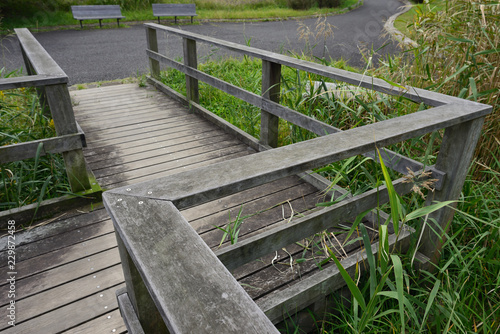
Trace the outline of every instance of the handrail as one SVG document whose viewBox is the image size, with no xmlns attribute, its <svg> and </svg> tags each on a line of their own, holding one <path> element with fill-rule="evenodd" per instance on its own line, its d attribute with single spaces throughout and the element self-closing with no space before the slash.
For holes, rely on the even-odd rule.
<svg viewBox="0 0 500 334">
<path fill-rule="evenodd" d="M 42 155 L 49 153 L 62 153 L 65 163 L 66 170 L 72 192 L 80 192 L 91 188 L 89 177 L 83 155 L 82 148 L 85 144 L 82 132 L 78 128 L 74 115 L 72 105 L 67 86 L 68 78 L 65 73 L 29 31 L 27 28 L 15 29 L 20 45 L 28 75 L 20 77 L 0 79 L 0 90 L 12 89 L 26 87 L 37 87 L 41 107 L 50 112 L 55 126 L 57 137 L 0 147 L 0 164 L 35 157 L 37 152 Z M 42 145 L 42 151 L 38 150 L 39 145 Z"/>
<path fill-rule="evenodd" d="M 189 323 L 198 322 L 197 332 L 225 332 L 218 327 L 218 319 L 232 324 L 241 319 L 253 318 L 248 313 L 256 312 L 255 305 L 247 301 L 231 277 L 222 277 L 214 273 L 227 273 L 226 268 L 232 269 L 326 228 L 335 226 L 340 218 L 350 218 L 388 201 L 387 189 L 382 187 L 348 199 L 289 223 L 278 224 L 264 232 L 212 253 L 201 244 L 201 239 L 178 210 L 206 202 L 337 161 L 426 134 L 441 129 L 446 129 L 433 172 L 441 177 L 441 187 L 427 196 L 426 205 L 439 201 L 455 200 L 459 197 L 484 119 L 492 110 L 491 106 L 410 87 L 405 90 L 395 88 L 384 81 L 296 59 L 155 24 L 145 24 L 148 34 L 148 53 L 153 77 L 159 75 L 160 61 L 186 73 L 187 101 L 205 115 L 210 114 L 197 103 L 198 80 L 202 80 L 236 96 L 254 103 L 261 109 L 267 120 L 260 126 L 269 134 L 273 134 L 273 117 L 292 119 L 301 126 L 320 126 L 327 130 L 324 136 L 278 148 L 264 150 L 256 154 L 108 191 L 103 195 L 104 203 L 114 222 L 127 286 L 127 294 L 145 332 L 160 332 L 167 329 L 172 333 L 194 332 Z M 275 96 L 263 89 L 264 98 L 248 92 L 196 70 L 196 41 L 204 42 L 263 59 L 263 87 L 277 86 L 281 64 L 290 66 L 389 94 L 405 96 L 416 102 L 424 102 L 434 107 L 407 115 L 343 131 L 301 116 L 294 111 L 278 105 Z M 330 291 L 334 277 L 340 277 L 337 269 L 333 266 L 319 273 L 317 278 L 310 276 L 295 286 L 266 296 L 257 302 L 273 323 L 317 300 Z M 431 214 L 427 223 L 436 225 L 424 230 L 420 251 L 434 262 L 439 258 L 440 234 L 433 232 L 444 230 L 453 215 L 453 209 L 446 207 Z M 183 37 L 185 59 L 183 65 L 158 53 L 156 30 L 161 30 Z M 227 293 L 226 286 L 231 286 L 236 300 L 246 300 L 241 305 L 218 308 L 220 297 Z M 392 183 L 399 194 L 411 192 L 411 186 L 400 179 Z M 393 247 L 398 240 L 407 243 L 411 232 L 405 229 L 399 236 L 393 235 L 388 239 Z M 346 259 L 347 271 L 352 273 L 358 259 L 354 256 Z M 196 307 L 208 300 L 211 311 L 205 312 Z M 267 332 L 246 327 L 237 329 L 242 333 Z M 169 93 L 169 88 L 150 77 L 154 85 Z M 255 323 L 267 323 L 259 312 L 253 317 Z M 192 308 L 198 319 L 192 321 L 185 313 Z M 184 300 L 178 290 L 187 290 L 190 296 Z M 230 131 L 239 132 L 218 119 L 216 120 Z M 258 147 L 266 147 L 270 138 L 266 138 Z M 203 253 L 203 260 L 190 256 Z M 400 157 L 391 153 L 386 152 L 390 159 Z M 375 253 L 378 247 L 374 243 L 372 249 Z M 199 274 L 206 269 L 208 275 Z M 189 325 L 176 327 L 180 323 Z M 339 282 L 332 285 L 339 288 Z"/>
<path fill-rule="evenodd" d="M 281 118 L 321 136 L 338 132 L 342 130 L 281 105 L 267 97 L 258 95 L 209 75 L 190 66 L 164 56 L 153 50 L 146 50 L 151 63 L 162 63 L 187 75 L 186 80 L 199 80 L 253 105 L 263 110 L 262 117 L 270 115 L 276 119 Z M 361 86 L 368 87 L 366 77 L 357 74 L 353 76 L 363 81 L 357 82 L 348 76 L 353 73 L 322 65 L 307 62 L 245 46 L 237 48 L 238 44 L 218 40 L 187 32 L 171 32 L 175 29 L 154 24 L 145 24 L 146 28 L 151 26 L 156 29 L 168 31 L 176 35 L 192 38 L 198 41 L 202 41 L 212 45 L 224 47 L 231 51 L 262 58 L 264 63 L 273 60 L 273 64 L 286 65 L 328 77 L 336 80 L 349 79 L 348 83 L 355 83 Z M 386 149 L 383 156 L 386 166 L 402 174 L 406 174 L 408 169 L 415 171 L 421 170 L 425 166 L 414 160 Z M 370 88 L 392 95 L 402 95 L 411 99 L 418 95 L 418 101 L 431 101 L 432 93 L 429 98 L 425 94 L 430 92 L 418 90 L 410 87 L 408 91 L 414 91 L 415 96 L 409 96 L 398 87 L 392 86 L 383 80 L 372 78 L 373 82 Z M 261 126 L 261 138 L 266 136 L 262 133 L 273 133 L 274 138 L 264 138 L 261 143 L 271 145 L 268 141 L 277 142 L 277 123 L 276 120 L 271 129 L 267 126 Z M 440 188 L 444 174 L 440 171 L 430 167 L 434 178 L 438 180 L 436 188 Z M 373 159 L 376 155 L 374 151 L 363 154 Z M 433 102 L 436 106 L 442 105 L 443 97 Z M 461 101 L 450 96 L 450 101 Z M 302 65 L 290 64 L 294 60 Z M 158 66 L 152 69 L 153 75 L 157 70 Z M 275 85 L 274 89 L 279 90 L 279 85 Z M 263 80 L 267 77 L 263 72 Z"/>
</svg>

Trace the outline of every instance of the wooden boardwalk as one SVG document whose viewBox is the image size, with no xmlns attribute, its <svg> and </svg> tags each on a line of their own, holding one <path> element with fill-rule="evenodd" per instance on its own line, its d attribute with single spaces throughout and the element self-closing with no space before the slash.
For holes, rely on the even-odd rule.
<svg viewBox="0 0 500 334">
<path fill-rule="evenodd" d="M 125 333 L 126 329 L 120 316 L 114 291 L 124 285 L 123 276 L 112 223 L 102 206 L 65 213 L 45 225 L 18 234 L 16 251 L 17 269 L 16 293 L 17 327 L 8 327 L 6 320 L 0 323 L 1 333 Z M 255 151 L 199 116 L 189 113 L 186 108 L 151 88 L 141 88 L 136 84 L 126 84 L 71 92 L 77 120 L 85 133 L 88 146 L 84 151 L 87 162 L 103 188 L 110 189 L 254 153 Z M 241 209 L 241 216 L 252 215 L 246 218 L 240 233 L 240 238 L 251 236 L 274 225 L 314 210 L 317 202 L 323 201 L 319 190 L 298 177 L 290 177 L 195 207 L 186 209 L 182 213 L 212 249 L 217 249 L 223 233 L 214 226 L 223 226 L 236 217 Z M 233 273 L 251 296 L 256 300 L 307 276 L 317 269 L 316 262 L 308 259 L 317 258 L 315 245 L 320 245 L 325 236 L 316 236 L 241 267 Z M 0 304 L 4 309 L 8 302 L 6 293 L 1 293 Z M 343 251 L 348 253 L 358 246 L 352 244 Z M 7 264 L 6 255 L 4 251 L 0 264 Z M 3 279 L 0 288 L 6 292 L 7 286 Z M 308 260 L 296 262 L 299 258 Z"/>
</svg>

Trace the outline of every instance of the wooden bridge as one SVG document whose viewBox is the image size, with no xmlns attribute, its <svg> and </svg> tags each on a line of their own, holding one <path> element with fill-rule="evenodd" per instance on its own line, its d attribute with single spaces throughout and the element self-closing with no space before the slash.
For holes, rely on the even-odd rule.
<svg viewBox="0 0 500 334">
<path fill-rule="evenodd" d="M 315 246 L 330 237 L 336 254 L 352 276 L 357 263 L 367 258 L 360 241 L 345 246 L 345 228 L 355 216 L 388 200 L 386 187 L 346 199 L 328 208 L 318 209 L 315 204 L 344 193 L 343 189 L 334 189 L 335 193 L 324 193 L 329 181 L 308 170 L 358 154 L 373 156 L 374 136 L 381 147 L 446 127 L 437 165 L 430 169 L 439 181 L 434 200 L 455 199 L 460 192 L 483 119 L 491 107 L 412 88 L 401 92 L 385 82 L 306 62 L 153 24 L 146 24 L 152 75 L 146 88 L 131 84 L 102 87 L 70 92 L 75 117 L 85 136 L 86 146 L 82 151 L 86 162 L 100 186 L 108 190 L 104 196 L 106 209 L 98 205 L 60 214 L 42 226 L 16 234 L 16 327 L 1 323 L 1 333 L 123 333 L 128 330 L 155 334 L 166 327 L 173 333 L 201 333 L 199 326 L 206 326 L 206 332 L 219 333 L 239 331 L 261 333 L 276 332 L 273 325 L 307 307 L 318 313 L 325 309 L 326 296 L 345 285 L 335 264 L 323 263 L 321 271 L 318 266 L 329 254 L 318 255 Z M 418 113 L 344 132 L 276 104 L 281 65 L 291 66 L 394 95 L 404 94 L 411 100 L 434 107 Z M 263 97 L 244 91 L 196 70 L 196 40 L 263 59 Z M 198 80 L 202 80 L 262 108 L 261 141 L 256 140 L 198 105 Z M 275 149 L 278 116 L 324 136 L 311 141 Z M 170 90 L 155 79 L 159 73 L 160 61 L 187 73 L 188 100 Z M 157 29 L 180 36 L 184 39 L 185 64 L 175 62 L 158 54 Z M 236 244 L 221 243 L 223 232 L 215 226 L 223 227 L 238 217 L 245 217 Z M 410 165 L 415 171 L 424 168 L 421 164 L 388 151 L 383 156 L 388 166 L 401 171 Z M 391 246 L 407 247 L 413 230 L 405 227 L 396 235 L 392 229 L 387 239 Z M 371 229 L 372 251 L 377 253 L 379 217 L 368 213 L 364 222 Z M 428 233 L 421 259 L 435 256 L 437 237 Z M 449 220 L 450 210 L 441 210 L 434 216 L 443 227 Z M 409 193 L 411 186 L 396 179 L 393 186 L 401 193 Z M 10 303 L 5 292 L 0 297 L 2 308 Z M 7 264 L 8 252 L 2 252 L 0 266 Z M 121 317 L 116 296 L 117 291 L 125 324 Z M 2 238 L 2 249 L 6 249 L 7 241 Z"/>
</svg>

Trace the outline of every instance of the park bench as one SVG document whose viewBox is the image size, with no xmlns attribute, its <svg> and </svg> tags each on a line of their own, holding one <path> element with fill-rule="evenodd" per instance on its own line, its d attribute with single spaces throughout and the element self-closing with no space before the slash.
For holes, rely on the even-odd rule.
<svg viewBox="0 0 500 334">
<path fill-rule="evenodd" d="M 160 23 L 160 16 L 174 16 L 175 24 L 177 16 L 191 16 L 191 23 L 193 23 L 193 16 L 197 16 L 195 8 L 195 4 L 152 4 L 153 11 L 153 15 L 158 17 L 158 23 Z"/>
<path fill-rule="evenodd" d="M 91 20 L 95 19 L 99 20 L 99 24 L 102 29 L 102 19 L 117 19 L 117 23 L 119 27 L 119 20 L 126 17 L 121 14 L 121 9 L 119 5 L 82 5 L 80 6 L 71 6 L 72 12 L 74 18 L 80 21 L 81 28 L 83 28 L 82 21 L 85 20 Z"/>
</svg>

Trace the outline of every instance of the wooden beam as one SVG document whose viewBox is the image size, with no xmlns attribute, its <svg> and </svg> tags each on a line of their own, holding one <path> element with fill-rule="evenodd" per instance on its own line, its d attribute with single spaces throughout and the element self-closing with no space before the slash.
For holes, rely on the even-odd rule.
<svg viewBox="0 0 500 334">
<path fill-rule="evenodd" d="M 114 222 L 116 231 L 152 298 L 168 329 L 171 334 L 180 333 L 279 333 L 269 320 L 243 289 L 231 274 L 217 258 L 197 233 L 170 202 L 166 201 L 124 195 L 107 192 L 104 196 L 104 203 Z M 139 312 L 138 316 L 145 333 L 160 333 L 157 331 L 149 331 Z"/>
<path fill-rule="evenodd" d="M 43 75 L 49 75 L 59 77 L 67 77 L 66 73 L 62 70 L 59 66 L 29 31 L 27 28 L 18 28 L 14 30 L 20 42 L 21 48 L 25 53 L 31 64 L 34 74 Z"/>
<path fill-rule="evenodd" d="M 196 41 L 189 39 L 184 38 L 183 43 L 184 65 L 190 68 L 197 69 L 197 58 Z M 199 103 L 199 93 L 198 80 L 194 77 L 192 77 L 188 74 L 185 75 L 186 85 L 186 95 L 189 101 L 191 101 L 195 103 Z"/>
<path fill-rule="evenodd" d="M 138 196 L 153 197 L 172 201 L 179 209 L 218 198 L 233 193 L 256 186 L 290 175 L 294 175 L 298 173 L 367 152 L 373 151 L 377 147 L 383 147 L 473 119 L 487 115 L 489 111 L 482 108 L 471 110 L 470 106 L 460 105 L 438 107 L 388 120 L 290 145 L 259 153 L 246 157 L 242 157 L 208 167 L 202 168 L 133 185 L 129 187 Z M 111 191 L 118 193 L 128 193 L 125 188 L 119 188 Z"/>
<path fill-rule="evenodd" d="M 296 219 L 290 222 L 283 223 L 271 229 L 249 238 L 240 241 L 236 244 L 228 246 L 214 252 L 224 265 L 230 270 L 235 269 L 242 265 L 309 236 L 335 226 L 339 223 L 351 220 L 361 213 L 370 209 L 386 203 L 389 201 L 387 190 L 385 186 L 378 189 L 374 189 L 360 195 L 349 198 L 322 210 L 310 214 L 304 217 Z M 411 192 L 412 184 L 404 183 L 404 179 L 400 179 L 393 182 L 394 187 L 399 194 L 405 194 Z"/>
<path fill-rule="evenodd" d="M 147 49 L 151 50 L 155 52 L 158 52 L 158 47 L 157 34 L 155 29 L 147 28 L 146 26 L 147 44 Z M 157 78 L 159 78 L 160 72 L 160 65 L 158 61 L 154 59 L 150 58 L 149 59 L 150 69 L 152 77 Z"/>
<path fill-rule="evenodd" d="M 371 77 L 360 74 L 295 58 L 231 42 L 226 41 L 211 37 L 169 27 L 153 23 L 146 23 L 145 26 L 157 30 L 166 31 L 171 34 L 216 46 L 234 52 L 287 66 L 333 79 L 341 81 L 357 86 L 395 96 L 402 96 L 411 100 L 417 103 L 424 103 L 431 106 L 439 106 L 452 103 L 456 104 L 460 104 L 464 103 L 472 105 L 480 105 L 479 103 L 468 101 L 454 97 L 422 89 L 401 85 L 393 85 L 381 79 Z"/>
<path fill-rule="evenodd" d="M 281 105 L 262 96 L 249 92 L 244 89 L 228 83 L 222 80 L 204 73 L 200 71 L 186 66 L 174 60 L 154 52 L 146 51 L 150 57 L 166 64 L 166 65 L 197 79 L 240 99 L 262 109 L 267 114 L 264 114 L 264 122 L 266 122 L 266 115 L 274 116 L 285 120 L 299 126 L 320 136 L 341 132 L 341 130 L 332 126 L 305 115 L 287 107 Z M 403 174 L 407 174 L 407 167 L 415 172 L 421 170 L 424 166 L 420 163 L 414 160 L 385 149 L 383 156 L 384 162 L 387 167 Z M 378 157 L 375 151 L 364 154 L 378 162 Z M 434 177 L 440 179 L 445 175 L 434 168 Z M 264 136 L 267 136 L 268 129 L 264 128 Z M 277 119 L 273 117 L 274 121 L 275 125 Z M 439 187 L 441 183 L 436 184 Z"/>
<path fill-rule="evenodd" d="M 263 60 L 262 63 L 262 96 L 263 98 L 279 104 L 280 96 L 281 64 L 273 63 Z M 278 140 L 279 118 L 264 109 L 261 109 L 261 117 L 260 140 L 263 145 L 267 145 L 274 148 L 278 147 Z"/>
<path fill-rule="evenodd" d="M 6 163 L 25 159 L 34 158 L 36 155 L 39 145 L 42 144 L 42 148 L 40 152 L 40 157 L 50 153 L 52 154 L 65 152 L 82 148 L 81 134 L 77 133 L 58 137 L 16 144 L 0 147 L 0 163 Z"/>
<path fill-rule="evenodd" d="M 464 184 L 481 131 L 484 122 L 484 118 L 480 118 L 451 126 L 446 128 L 443 139 L 436 162 L 436 167 L 446 173 L 446 179 L 441 189 L 432 193 L 427 196 L 426 205 L 429 205 L 436 201 L 441 202 L 452 200 L 458 200 Z M 426 222 L 422 227 L 424 230 L 422 234 L 420 251 L 429 258 L 432 264 L 437 264 L 440 257 L 440 251 L 444 241 L 444 236 L 455 213 L 453 208 L 456 207 L 456 203 L 430 214 Z M 426 269 L 431 271 L 430 265 L 426 265 Z"/>
<path fill-rule="evenodd" d="M 0 90 L 4 90 L 20 88 L 25 87 L 38 87 L 48 85 L 67 83 L 69 78 L 65 77 L 45 75 L 30 75 L 28 76 L 17 77 L 7 78 L 0 78 Z"/>
</svg>

